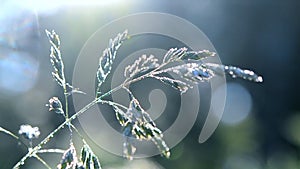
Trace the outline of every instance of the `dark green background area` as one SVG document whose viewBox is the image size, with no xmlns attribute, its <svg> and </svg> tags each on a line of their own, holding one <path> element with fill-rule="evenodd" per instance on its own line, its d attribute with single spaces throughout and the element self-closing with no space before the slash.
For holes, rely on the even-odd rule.
<svg viewBox="0 0 300 169">
<path fill-rule="evenodd" d="M 43 29 L 53 29 L 60 35 L 67 79 L 71 81 L 72 74 L 76 58 L 85 42 L 96 30 L 113 20 L 131 14 L 142 12 L 159 12 L 172 14 L 185 19 L 192 23 L 205 33 L 214 46 L 224 64 L 236 65 L 254 70 L 263 76 L 265 82 L 258 84 L 236 79 L 226 78 L 230 82 L 236 82 L 248 89 L 252 97 L 253 104 L 249 117 L 237 125 L 228 125 L 221 123 L 211 138 L 203 144 L 198 144 L 198 138 L 205 116 L 206 107 L 201 107 L 197 121 L 191 131 L 183 141 L 171 150 L 172 154 L 170 160 L 159 156 L 150 158 L 151 163 L 170 169 L 293 169 L 300 168 L 300 135 L 299 72 L 300 35 L 299 2 L 295 0 L 280 1 L 262 0 L 226 0 L 156 1 L 146 0 L 142 1 L 131 1 L 123 3 L 104 6 L 83 6 L 63 7 L 49 14 L 39 14 L 39 27 L 35 30 L 41 34 L 29 36 L 26 40 L 27 48 L 19 47 L 13 50 L 21 50 L 30 53 L 38 59 L 39 68 L 35 87 L 23 93 L 9 95 L 0 90 L 0 126 L 17 133 L 20 125 L 27 123 L 40 127 L 41 137 L 33 142 L 37 143 L 63 121 L 62 117 L 48 111 L 45 105 L 52 96 L 57 96 L 63 98 L 61 90 L 51 78 L 51 66 L 49 60 L 49 45 Z M 0 169 L 10 168 L 27 152 L 16 141 L 0 132 Z M 134 168 L 134 162 L 129 162 L 102 150 L 90 140 L 104 168 Z M 68 146 L 68 138 L 67 129 L 58 134 L 56 138 L 51 141 L 47 147 L 56 147 L 64 149 Z M 43 156 L 54 167 L 61 156 L 51 154 Z M 33 159 L 26 162 L 25 168 L 43 168 L 40 164 Z M 0 50 L 6 48 L 1 42 Z M 136 164 L 144 165 L 144 161 L 140 161 Z M 201 96 L 206 103 L 205 96 Z M 4 31 L 0 37 L 5 35 Z M 74 111 L 71 104 L 70 109 Z M 0 12 L 0 16 L 5 14 Z M 75 124 L 79 126 L 77 120 Z"/>
</svg>

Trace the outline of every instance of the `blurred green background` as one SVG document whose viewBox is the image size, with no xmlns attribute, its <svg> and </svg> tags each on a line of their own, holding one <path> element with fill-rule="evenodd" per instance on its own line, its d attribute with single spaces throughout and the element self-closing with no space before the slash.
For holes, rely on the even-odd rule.
<svg viewBox="0 0 300 169">
<path fill-rule="evenodd" d="M 149 0 L 139 1 L 120 0 L 106 1 L 36 1 L 32 0 L 18 1 L 0 0 L 0 126 L 17 133 L 21 124 L 29 124 L 40 127 L 41 137 L 33 142 L 37 143 L 63 121 L 61 117 L 49 112 L 45 105 L 50 97 L 57 96 L 62 97 L 61 90 L 52 79 L 49 58 L 49 44 L 43 29 L 54 29 L 60 35 L 62 43 L 62 51 L 66 69 L 66 77 L 71 81 L 74 66 L 77 57 L 83 45 L 90 36 L 101 27 L 113 20 L 131 14 L 142 12 L 160 12 L 172 14 L 184 18 L 195 25 L 206 34 L 214 46 L 224 64 L 230 64 L 252 69 L 264 76 L 264 82 L 259 84 L 228 78 L 227 99 L 226 106 L 222 121 L 213 135 L 209 140 L 202 144 L 198 144 L 198 137 L 205 119 L 206 106 L 201 107 L 195 125 L 184 140 L 171 150 L 172 154 L 171 159 L 165 159 L 159 156 L 146 159 L 127 161 L 103 150 L 90 140 L 104 168 L 111 169 L 130 168 L 201 169 L 295 169 L 300 168 L 300 127 L 299 80 L 300 26 L 299 11 L 300 3 L 296 0 L 254 0 L 250 1 L 242 0 L 198 0 L 182 1 L 178 0 L 168 1 Z M 12 138 L 0 132 L 0 169 L 11 168 L 27 151 Z M 64 149 L 68 146 L 68 137 L 67 130 L 61 132 L 46 146 Z M 55 168 L 62 155 L 51 154 L 42 156 Z M 32 159 L 27 161 L 23 168 L 44 168 L 36 160 Z M 208 101 L 210 97 L 201 96 Z"/>
</svg>

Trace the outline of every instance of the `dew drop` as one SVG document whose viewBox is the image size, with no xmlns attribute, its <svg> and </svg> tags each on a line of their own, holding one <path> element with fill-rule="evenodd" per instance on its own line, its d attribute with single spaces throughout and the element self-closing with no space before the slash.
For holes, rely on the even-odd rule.
<svg viewBox="0 0 300 169">
<path fill-rule="evenodd" d="M 256 82 L 263 82 L 263 80 L 262 76 L 259 76 L 256 78 Z"/>
</svg>

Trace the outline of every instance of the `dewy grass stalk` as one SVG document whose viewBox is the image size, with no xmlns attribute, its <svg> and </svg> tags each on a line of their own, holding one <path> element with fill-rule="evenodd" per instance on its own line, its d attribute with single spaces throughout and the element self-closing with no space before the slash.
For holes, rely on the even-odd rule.
<svg viewBox="0 0 300 169">
<path fill-rule="evenodd" d="M 3 132 L 22 142 L 28 149 L 27 154 L 12 168 L 16 169 L 24 165 L 27 159 L 33 157 L 42 163 L 46 168 L 50 169 L 52 167 L 37 154 L 43 153 L 56 153 L 63 154 L 61 160 L 56 167 L 59 169 L 83 169 L 92 168 L 99 169 L 101 168 L 99 160 L 72 122 L 76 118 L 98 103 L 107 104 L 111 106 L 115 112 L 117 120 L 123 128 L 122 132 L 125 138 L 123 149 L 124 157 L 131 160 L 137 148 L 132 143 L 133 139 L 152 141 L 157 147 L 163 156 L 167 158 L 171 155 L 168 145 L 164 140 L 162 132 L 155 123 L 150 116 L 142 107 L 137 99 L 129 89 L 131 84 L 146 78 L 154 78 L 170 86 L 184 94 L 188 89 L 192 88 L 192 84 L 197 84 L 201 82 L 206 82 L 215 76 L 228 74 L 234 78 L 237 77 L 256 82 L 262 82 L 262 77 L 249 70 L 245 70 L 237 67 L 203 62 L 203 58 L 214 57 L 215 53 L 207 50 L 197 51 L 190 51 L 186 48 L 173 48 L 168 51 L 163 58 L 162 64 L 158 60 L 154 55 L 147 56 L 143 55 L 135 61 L 132 65 L 128 65 L 124 71 L 125 79 L 123 83 L 107 92 L 103 92 L 101 88 L 111 71 L 114 60 L 118 50 L 124 42 L 129 39 L 127 30 L 118 34 L 115 38 L 110 40 L 108 48 L 104 50 L 102 55 L 99 59 L 99 65 L 96 73 L 98 82 L 95 99 L 73 115 L 69 117 L 68 100 L 68 96 L 75 92 L 84 94 L 67 82 L 64 73 L 64 64 L 60 50 L 60 40 L 58 35 L 53 31 L 46 31 L 51 46 L 50 51 L 50 60 L 53 67 L 52 75 L 55 81 L 62 87 L 64 95 L 64 107 L 58 97 L 52 97 L 48 103 L 49 110 L 64 116 L 65 121 L 49 134 L 38 144 L 34 146 L 32 144 L 32 139 L 37 138 L 40 133 L 37 127 L 32 127 L 29 125 L 21 125 L 19 134 L 24 136 L 30 142 L 28 147 L 18 136 L 0 126 L 0 132 Z M 43 149 L 43 146 L 47 144 L 58 132 L 68 125 L 70 132 L 70 145 L 66 150 L 56 149 Z M 104 98 L 119 90 L 125 90 L 130 95 L 130 102 L 128 106 L 109 100 Z M 80 157 L 77 156 L 77 152 L 72 140 L 72 131 L 75 131 L 82 140 L 83 144 Z M 171 78 L 166 76 L 167 73 L 173 73 L 177 75 L 177 79 Z"/>
</svg>

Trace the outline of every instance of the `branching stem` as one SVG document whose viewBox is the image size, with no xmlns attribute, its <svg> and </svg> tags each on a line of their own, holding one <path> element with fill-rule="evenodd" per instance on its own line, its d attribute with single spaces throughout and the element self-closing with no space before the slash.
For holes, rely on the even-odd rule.
<svg viewBox="0 0 300 169">
<path fill-rule="evenodd" d="M 117 103 L 113 103 L 109 101 L 101 99 L 103 98 L 112 94 L 112 93 L 117 91 L 123 88 L 126 88 L 131 84 L 146 78 L 153 76 L 153 74 L 160 69 L 165 66 L 171 62 L 165 62 L 160 65 L 151 71 L 143 75 L 136 78 L 130 80 L 126 79 L 123 83 L 107 92 L 94 99 L 94 100 L 85 106 L 80 110 L 70 117 L 68 117 L 68 102 L 67 97 L 68 97 L 65 84 L 63 85 L 65 97 L 66 104 L 66 120 L 61 124 L 44 139 L 36 146 L 31 149 L 13 168 L 18 169 L 28 158 L 33 156 L 36 155 L 41 148 L 51 140 L 58 132 L 59 131 L 67 125 L 70 129 L 70 131 L 72 126 L 71 122 L 86 111 L 93 106 L 98 103 L 117 104 L 117 106 L 119 106 L 125 109 L 126 108 L 127 110 L 127 107 Z"/>
</svg>

